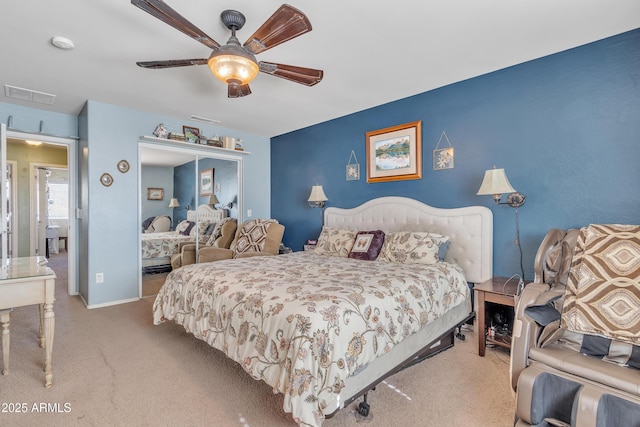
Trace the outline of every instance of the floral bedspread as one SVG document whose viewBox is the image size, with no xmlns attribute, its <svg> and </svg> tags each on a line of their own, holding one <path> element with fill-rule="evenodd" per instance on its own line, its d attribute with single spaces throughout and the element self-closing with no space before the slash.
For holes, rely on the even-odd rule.
<svg viewBox="0 0 640 427">
<path fill-rule="evenodd" d="M 170 232 L 148 233 L 142 233 L 142 259 L 153 258 L 171 257 L 174 254 L 178 253 L 178 249 L 179 243 L 187 241 L 195 241 L 194 237 L 182 235 L 175 231 L 168 231 Z"/>
<path fill-rule="evenodd" d="M 422 328 L 468 298 L 469 290 L 460 266 L 442 262 L 432 265 L 412 265 L 315 255 L 309 252 L 297 252 L 291 254 L 230 260 L 190 265 L 175 270 L 169 274 L 153 305 L 154 324 L 172 320 L 240 364 L 256 379 L 262 380 L 284 395 L 284 411 L 291 412 L 297 424 L 314 426 L 321 425 L 325 413 L 332 413 L 337 407 L 327 407 L 329 402 L 335 402 L 347 377 L 380 355 L 390 351 L 401 340 Z"/>
</svg>

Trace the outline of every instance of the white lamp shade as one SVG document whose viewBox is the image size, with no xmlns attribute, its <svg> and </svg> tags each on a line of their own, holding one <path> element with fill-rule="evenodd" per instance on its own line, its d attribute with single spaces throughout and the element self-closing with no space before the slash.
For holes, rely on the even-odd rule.
<svg viewBox="0 0 640 427">
<path fill-rule="evenodd" d="M 477 195 L 491 195 L 511 193 L 516 192 L 516 191 L 511 185 L 505 173 L 504 169 L 498 169 L 494 168 L 486 171 L 484 177 L 482 184 L 477 193 Z"/>
<path fill-rule="evenodd" d="M 327 196 L 325 194 L 321 185 L 313 185 L 312 188 L 311 193 L 308 199 L 308 202 L 324 202 L 328 200 Z"/>
<path fill-rule="evenodd" d="M 180 205 L 177 199 L 178 198 L 171 198 L 170 202 L 168 206 L 168 207 L 172 208 L 179 207 Z"/>
<path fill-rule="evenodd" d="M 220 202 L 215 194 L 212 194 L 209 199 L 208 203 L 209 205 L 213 205 L 220 204 Z"/>
</svg>

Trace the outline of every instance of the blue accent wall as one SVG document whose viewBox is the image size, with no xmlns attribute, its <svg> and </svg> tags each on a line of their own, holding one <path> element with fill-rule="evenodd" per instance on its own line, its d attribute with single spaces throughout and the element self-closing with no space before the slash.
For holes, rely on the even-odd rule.
<svg viewBox="0 0 640 427">
<path fill-rule="evenodd" d="M 515 241 L 515 210 L 507 206 L 496 206 L 490 196 L 476 196 L 486 168 L 504 168 L 513 187 L 527 196 L 526 203 L 518 210 L 526 279 L 533 279 L 533 262 L 538 245 L 549 229 L 579 227 L 592 223 L 640 223 L 640 28 L 620 35 L 329 121 L 272 138 L 271 143 L 271 215 L 286 226 L 284 243 L 299 251 L 306 240 L 317 237 L 321 228 L 321 209 L 311 209 L 306 202 L 313 184 L 322 184 L 329 200 L 326 206 L 353 207 L 373 198 L 392 195 L 411 197 L 437 207 L 447 208 L 471 205 L 487 205 L 494 212 L 494 274 L 506 276 L 520 272 L 519 255 Z M 366 180 L 365 132 L 422 120 L 423 179 L 369 184 Z M 455 150 L 454 169 L 432 170 L 432 154 L 444 130 Z M 361 173 L 360 181 L 345 181 L 345 169 L 353 149 L 359 161 Z"/>
</svg>

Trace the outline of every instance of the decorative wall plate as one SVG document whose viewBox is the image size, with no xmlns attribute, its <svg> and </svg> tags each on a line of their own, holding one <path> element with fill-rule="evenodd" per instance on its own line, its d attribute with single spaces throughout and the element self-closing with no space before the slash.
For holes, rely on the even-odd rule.
<svg viewBox="0 0 640 427">
<path fill-rule="evenodd" d="M 118 169 L 121 173 L 125 173 L 129 171 L 130 167 L 129 163 L 125 160 L 121 160 L 117 165 Z"/>
<path fill-rule="evenodd" d="M 113 177 L 108 173 L 103 173 L 100 178 L 100 180 L 101 184 L 107 187 L 111 186 L 113 182 Z"/>
</svg>

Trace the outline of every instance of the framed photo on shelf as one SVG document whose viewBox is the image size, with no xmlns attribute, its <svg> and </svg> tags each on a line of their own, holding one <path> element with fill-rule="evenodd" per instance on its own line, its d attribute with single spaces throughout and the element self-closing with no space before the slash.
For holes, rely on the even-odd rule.
<svg viewBox="0 0 640 427">
<path fill-rule="evenodd" d="M 422 179 L 422 140 L 421 121 L 416 121 L 366 133 L 366 147 L 367 179 L 368 183 L 418 179 Z"/>
<path fill-rule="evenodd" d="M 200 130 L 197 128 L 187 126 L 183 126 L 183 133 L 185 136 L 185 140 L 186 142 L 195 143 L 199 143 L 200 135 Z"/>
<path fill-rule="evenodd" d="M 147 191 L 147 200 L 159 200 L 159 201 L 163 200 L 164 196 L 164 192 L 162 188 L 148 188 Z"/>
<path fill-rule="evenodd" d="M 214 169 L 208 169 L 200 171 L 200 196 L 207 196 L 213 194 Z"/>
</svg>

